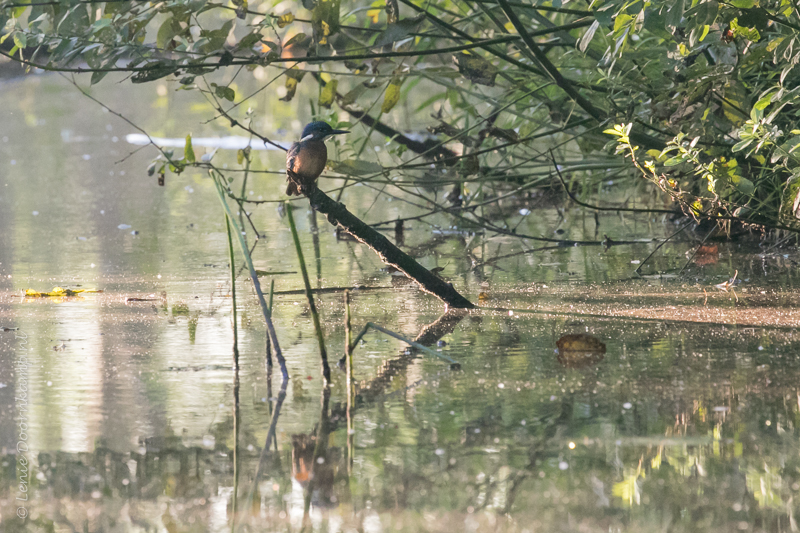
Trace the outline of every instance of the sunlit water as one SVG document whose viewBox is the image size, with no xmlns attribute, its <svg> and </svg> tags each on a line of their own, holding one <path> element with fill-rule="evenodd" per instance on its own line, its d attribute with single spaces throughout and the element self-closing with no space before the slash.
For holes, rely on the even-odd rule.
<svg viewBox="0 0 800 533">
<path fill-rule="evenodd" d="M 275 279 L 275 324 L 291 377 L 283 392 L 278 369 L 267 370 L 265 326 L 247 276 L 238 276 L 240 370 L 234 372 L 231 298 L 224 218 L 211 181 L 199 173 L 169 174 L 164 188 L 145 172 L 156 152 L 124 143 L 133 127 L 89 101 L 58 76 L 39 76 L 3 82 L 0 157 L 0 326 L 0 394 L 0 442 L 3 452 L 0 515 L 4 530 L 169 531 L 276 530 L 365 531 L 796 531 L 800 482 L 800 354 L 796 251 L 723 242 L 686 263 L 695 245 L 683 239 L 667 244 L 643 267 L 644 279 L 632 275 L 656 244 L 550 248 L 514 237 L 455 231 L 445 216 L 408 224 L 403 247 L 427 267 L 439 267 L 458 290 L 485 309 L 462 316 L 444 315 L 441 303 L 388 273 L 370 251 L 351 241 L 338 240 L 324 217 L 313 218 L 305 200 L 294 203 L 313 286 L 330 289 L 350 288 L 354 334 L 369 321 L 414 339 L 461 364 L 457 367 L 378 332 L 367 333 L 354 351 L 354 397 L 348 410 L 347 381 L 335 363 L 345 352 L 344 303 L 340 289 L 317 296 L 334 375 L 331 389 L 323 390 L 318 347 L 298 273 L 261 278 L 265 289 Z M 195 96 L 158 85 L 102 84 L 92 94 L 152 134 L 172 138 L 240 134 L 219 123 L 203 124 L 211 108 Z M 577 208 L 561 213 L 534 196 L 505 206 L 503 215 L 522 233 L 563 238 L 624 240 L 662 238 L 677 230 L 672 222 L 610 214 L 598 218 Z M 298 272 L 289 229 L 275 202 L 253 207 L 252 219 L 263 235 L 253 254 L 256 268 L 271 272 Z M 378 199 L 373 189 L 352 186 L 341 199 L 368 222 L 421 213 L 398 200 Z M 581 363 L 558 358 L 555 349 L 559 337 L 587 333 L 605 343 L 606 353 Z M 298 107 L 283 106 L 261 115 L 258 126 L 290 142 Z M 251 199 L 281 200 L 282 175 L 252 176 L 246 190 Z M 24 298 L 24 289 L 48 291 L 56 286 L 104 291 L 59 298 Z M 257 169 L 281 169 L 282 152 L 259 152 Z M 743 282 L 726 291 L 716 287 L 735 275 Z M 218 163 L 236 166 L 232 152 L 220 154 Z"/>
</svg>

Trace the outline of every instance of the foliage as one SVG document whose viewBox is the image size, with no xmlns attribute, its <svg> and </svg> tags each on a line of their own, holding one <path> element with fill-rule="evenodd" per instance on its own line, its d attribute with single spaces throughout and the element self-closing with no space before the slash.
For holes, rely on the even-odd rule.
<svg viewBox="0 0 800 533">
<path fill-rule="evenodd" d="M 213 73 L 267 68 L 283 75 L 282 100 L 292 100 L 300 83 L 319 84 L 319 98 L 313 114 L 344 128 L 362 122 L 365 136 L 376 131 L 394 141 L 388 153 L 368 155 L 366 138 L 342 149 L 342 159 L 380 165 L 382 170 L 368 174 L 360 164 L 351 175 L 360 181 L 383 180 L 406 193 L 424 197 L 435 210 L 482 205 L 498 197 L 553 182 L 549 148 L 557 155 L 563 172 L 586 184 L 585 191 L 597 190 L 598 181 L 623 174 L 644 176 L 687 214 L 800 229 L 800 131 L 797 127 L 800 50 L 800 14 L 793 0 L 652 0 L 597 0 L 580 7 L 557 0 L 522 3 L 505 0 L 438 1 L 418 5 L 411 0 L 360 3 L 337 0 L 302 0 L 290 12 L 273 10 L 273 2 L 178 0 L 154 2 L 66 0 L 39 4 L 3 2 L 2 54 L 48 70 L 91 73 L 92 84 L 114 71 L 130 72 L 133 84 L 169 77 L 179 81 L 181 89 L 202 91 L 232 127 L 245 127 L 240 116 L 223 110 L 224 102 L 246 103 L 248 97 Z M 196 159 L 188 141 L 184 159 L 153 166 L 154 173 L 211 163 Z M 426 122 L 433 137 L 420 141 L 400 132 L 407 126 Z M 445 206 L 417 188 L 452 187 Z M 614 147 L 635 163 L 635 168 L 619 166 Z M 509 228 L 474 217 L 486 227 L 500 231 Z M 339 164 L 337 170 L 349 175 L 347 164 Z M 248 131 L 266 140 L 265 132 Z"/>
</svg>

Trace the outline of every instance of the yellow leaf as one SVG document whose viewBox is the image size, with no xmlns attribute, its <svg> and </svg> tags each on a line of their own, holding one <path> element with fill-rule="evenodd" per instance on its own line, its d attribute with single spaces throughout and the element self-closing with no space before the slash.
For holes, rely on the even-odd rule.
<svg viewBox="0 0 800 533">
<path fill-rule="evenodd" d="M 61 287 L 55 287 L 49 292 L 41 292 L 30 289 L 25 290 L 25 297 L 55 297 L 74 296 L 84 292 L 91 293 L 96 293 L 103 292 L 102 290 L 90 289 L 78 289 L 74 290 L 70 289 L 65 289 Z"/>
<path fill-rule="evenodd" d="M 330 108 L 334 100 L 336 93 L 338 82 L 338 80 L 332 80 L 325 85 L 320 94 L 319 100 L 319 104 L 321 107 Z"/>
<path fill-rule="evenodd" d="M 400 90 L 403 80 L 398 78 L 393 78 L 386 90 L 383 103 L 381 109 L 381 113 L 387 113 L 391 111 L 399 101 L 400 97 Z"/>
<path fill-rule="evenodd" d="M 294 14 L 290 12 L 280 16 L 277 20 L 277 25 L 279 28 L 283 28 L 291 23 L 295 20 Z"/>
<path fill-rule="evenodd" d="M 367 17 L 370 18 L 372 23 L 377 25 L 379 21 L 379 17 L 382 10 L 378 9 L 371 9 L 367 11 Z"/>
<path fill-rule="evenodd" d="M 298 83 L 298 79 L 291 77 L 287 77 L 285 84 L 286 91 L 286 95 L 279 100 L 286 101 L 290 101 L 295 95 Z"/>
</svg>

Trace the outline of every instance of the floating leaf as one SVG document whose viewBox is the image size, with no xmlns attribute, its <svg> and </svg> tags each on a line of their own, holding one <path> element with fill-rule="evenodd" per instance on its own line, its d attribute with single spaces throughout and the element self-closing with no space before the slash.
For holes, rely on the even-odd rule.
<svg viewBox="0 0 800 533">
<path fill-rule="evenodd" d="M 90 289 L 78 289 L 74 290 L 70 289 L 65 289 L 61 287 L 55 287 L 49 292 L 41 292 L 30 289 L 25 290 L 25 296 L 30 298 L 39 297 L 57 297 L 74 296 L 81 293 L 99 293 L 103 292 L 102 290 Z"/>
<path fill-rule="evenodd" d="M 318 103 L 322 107 L 326 108 L 330 108 L 334 100 L 336 93 L 338 82 L 338 80 L 332 80 L 326 84 L 321 91 Z"/>
<path fill-rule="evenodd" d="M 465 77 L 474 83 L 490 86 L 494 86 L 498 69 L 487 60 L 479 56 L 460 53 L 454 56 L 454 61 L 458 67 L 460 73 Z"/>
<path fill-rule="evenodd" d="M 389 113 L 399 101 L 400 97 L 400 89 L 404 79 L 394 77 L 385 91 L 384 100 L 382 104 L 381 111 L 383 113 Z"/>
<path fill-rule="evenodd" d="M 277 26 L 280 28 L 284 28 L 295 20 L 294 14 L 290 12 L 280 16 L 277 20 Z"/>
</svg>

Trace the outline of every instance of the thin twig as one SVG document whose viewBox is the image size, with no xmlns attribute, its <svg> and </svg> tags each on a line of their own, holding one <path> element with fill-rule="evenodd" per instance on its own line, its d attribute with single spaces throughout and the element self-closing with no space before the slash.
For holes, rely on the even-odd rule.
<svg viewBox="0 0 800 533">
<path fill-rule="evenodd" d="M 330 383 L 331 379 L 324 338 L 319 315 L 312 292 L 300 242 L 293 216 L 291 207 L 286 210 L 287 218 L 291 231 L 300 268 L 305 289 L 305 293 L 312 317 L 318 342 L 320 353 L 322 367 L 322 371 L 326 384 Z"/>
</svg>

